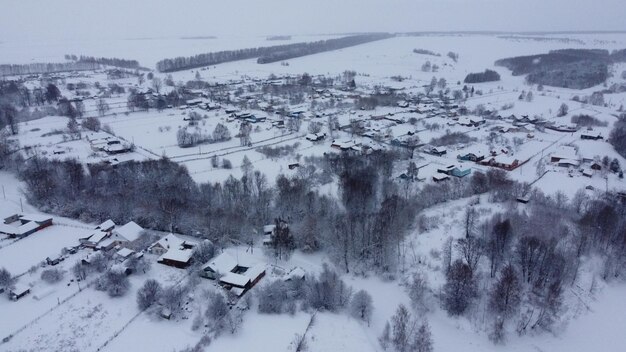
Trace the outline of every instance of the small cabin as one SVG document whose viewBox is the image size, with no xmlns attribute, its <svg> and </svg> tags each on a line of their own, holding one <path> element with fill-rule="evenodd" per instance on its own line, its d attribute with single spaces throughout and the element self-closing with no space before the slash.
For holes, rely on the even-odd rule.
<svg viewBox="0 0 626 352">
<path fill-rule="evenodd" d="M 25 285 L 16 284 L 13 288 L 9 290 L 9 296 L 11 300 L 16 301 L 30 293 L 30 287 L 29 287 Z"/>
</svg>

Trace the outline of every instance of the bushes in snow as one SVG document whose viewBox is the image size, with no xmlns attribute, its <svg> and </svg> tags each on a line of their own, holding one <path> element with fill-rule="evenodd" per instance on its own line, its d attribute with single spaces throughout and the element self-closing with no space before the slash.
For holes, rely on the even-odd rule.
<svg viewBox="0 0 626 352">
<path fill-rule="evenodd" d="M 295 301 L 294 297 L 289 295 L 289 290 L 288 283 L 281 281 L 275 281 L 262 287 L 261 287 L 257 295 L 258 299 L 258 309 L 260 313 L 269 314 L 280 314 L 285 312 L 294 313 L 295 311 Z"/>
<path fill-rule="evenodd" d="M 580 127 L 606 126 L 607 126 L 607 123 L 599 120 L 596 118 L 592 116 L 584 114 L 579 114 L 581 115 L 576 115 L 572 116 L 571 121 L 574 125 L 575 124 Z"/>
<path fill-rule="evenodd" d="M 379 340 L 383 349 L 386 349 L 391 343 L 397 352 L 415 351 L 420 352 L 433 352 L 433 343 L 432 336 L 427 320 L 420 324 L 414 319 L 408 310 L 404 305 L 400 304 L 391 320 L 391 326 L 387 323 Z"/>
<path fill-rule="evenodd" d="M 459 132 L 449 132 L 444 135 L 433 139 L 429 143 L 435 146 L 445 146 L 457 144 L 466 144 L 476 140 L 476 138 L 471 137 L 466 134 Z"/>
<path fill-rule="evenodd" d="M 123 271 L 110 269 L 97 279 L 95 283 L 95 288 L 100 291 L 106 291 L 110 297 L 118 297 L 122 296 L 126 294 L 130 287 L 130 283 L 127 275 Z"/>
<path fill-rule="evenodd" d="M 314 309 L 331 311 L 332 312 L 337 311 L 345 307 L 348 302 L 351 295 L 351 288 L 346 285 L 336 272 L 330 269 L 328 265 L 324 264 L 323 270 L 318 277 L 312 277 L 307 280 L 307 292 L 306 297 L 308 305 Z"/>
<path fill-rule="evenodd" d="M 64 272 L 58 269 L 55 268 L 51 269 L 47 269 L 41 272 L 41 279 L 46 282 L 50 284 L 56 283 L 62 280 L 64 275 Z"/>
<path fill-rule="evenodd" d="M 369 324 L 371 317 L 373 309 L 372 298 L 365 290 L 361 290 L 354 294 L 350 302 L 350 312 L 353 317 L 360 320 L 365 321 Z"/>
<path fill-rule="evenodd" d="M 154 304 L 157 303 L 160 298 L 162 293 L 162 289 L 160 284 L 156 280 L 150 279 L 145 281 L 144 285 L 137 291 L 137 303 L 140 310 L 144 310 L 150 307 Z"/>
</svg>

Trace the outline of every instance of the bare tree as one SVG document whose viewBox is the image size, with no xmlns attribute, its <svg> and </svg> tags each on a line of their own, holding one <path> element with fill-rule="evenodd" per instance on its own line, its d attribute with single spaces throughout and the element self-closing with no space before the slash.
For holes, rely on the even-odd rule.
<svg viewBox="0 0 626 352">
<path fill-rule="evenodd" d="M 6 268 L 2 268 L 1 270 L 0 268 L 0 291 L 3 291 L 11 288 L 15 280 L 8 270 Z"/>
<path fill-rule="evenodd" d="M 492 289 L 490 297 L 490 308 L 495 312 L 504 318 L 512 316 L 519 306 L 521 301 L 521 288 L 520 281 L 512 264 L 507 264 L 502 270 L 497 281 Z"/>
<path fill-rule="evenodd" d="M 433 343 L 432 334 L 430 330 L 430 326 L 426 320 L 420 326 L 415 335 L 414 340 L 412 343 L 412 351 L 417 352 L 433 352 L 434 348 L 433 347 Z"/>
<path fill-rule="evenodd" d="M 104 116 L 110 109 L 109 105 L 104 99 L 100 98 L 96 103 L 96 108 L 100 116 Z"/>
<path fill-rule="evenodd" d="M 137 303 L 140 310 L 144 310 L 148 308 L 158 301 L 162 291 L 161 285 L 155 279 L 150 279 L 145 281 L 144 285 L 138 290 L 137 295 Z"/>
<path fill-rule="evenodd" d="M 369 324 L 373 308 L 372 303 L 372 299 L 370 295 L 365 290 L 360 290 L 353 296 L 350 305 L 350 309 L 352 316 L 358 319 L 365 321 Z"/>
<path fill-rule="evenodd" d="M 163 83 L 161 79 L 157 77 L 154 77 L 152 80 L 152 87 L 157 94 L 160 94 L 161 89 L 163 85 Z"/>
<path fill-rule="evenodd" d="M 397 309 L 395 314 L 392 318 L 392 341 L 394 346 L 398 352 L 405 352 L 409 350 L 413 337 L 415 325 L 408 310 L 404 305 L 400 304 Z"/>
</svg>

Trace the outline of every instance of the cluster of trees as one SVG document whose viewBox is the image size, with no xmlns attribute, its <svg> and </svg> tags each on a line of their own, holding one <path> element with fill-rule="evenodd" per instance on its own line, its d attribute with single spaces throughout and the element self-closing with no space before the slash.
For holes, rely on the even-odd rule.
<svg viewBox="0 0 626 352">
<path fill-rule="evenodd" d="M 384 33 L 380 33 L 376 34 L 370 34 L 356 35 L 334 39 L 323 40 L 315 42 L 307 43 L 293 44 L 267 53 L 261 56 L 257 59 L 257 63 L 263 64 L 281 61 L 328 51 L 336 50 L 358 45 L 378 40 L 386 39 L 392 37 L 392 35 Z"/>
<path fill-rule="evenodd" d="M 430 61 L 426 61 L 421 67 L 421 71 L 424 72 L 438 72 L 439 68 L 440 67 L 436 64 L 432 64 Z"/>
<path fill-rule="evenodd" d="M 432 56 L 437 56 L 437 57 L 441 56 L 441 54 L 433 52 L 433 51 L 425 49 L 414 49 L 413 52 L 417 54 L 427 55 Z"/>
<path fill-rule="evenodd" d="M 586 127 L 603 126 L 607 126 L 607 122 L 601 121 L 598 119 L 592 116 L 585 114 L 578 114 L 580 115 L 575 115 L 571 117 L 571 122 L 579 127 Z"/>
<path fill-rule="evenodd" d="M 140 69 L 141 67 L 137 60 L 131 60 L 116 58 L 112 58 L 85 56 L 82 55 L 77 58 L 76 55 L 72 55 L 68 57 L 71 57 L 75 61 L 83 63 L 89 63 L 102 65 L 113 66 L 122 68 L 133 69 Z M 66 59 L 68 56 L 66 54 Z"/>
<path fill-rule="evenodd" d="M 64 63 L 41 63 L 19 64 L 0 64 L 0 75 L 4 76 L 36 74 L 75 71 L 95 70 L 100 68 L 99 64 L 91 62 L 68 62 Z"/>
<path fill-rule="evenodd" d="M 459 132 L 449 132 L 439 137 L 433 138 L 429 143 L 435 146 L 445 146 L 457 144 L 466 144 L 475 140 L 475 138 L 471 137 L 466 134 Z"/>
<path fill-rule="evenodd" d="M 500 80 L 500 76 L 497 72 L 492 70 L 487 69 L 483 72 L 477 73 L 471 73 L 466 76 L 464 80 L 464 83 L 480 83 L 498 81 Z"/>
<path fill-rule="evenodd" d="M 227 62 L 257 58 L 259 63 L 269 63 L 331 50 L 335 50 L 347 47 L 361 44 L 390 37 L 390 34 L 368 34 L 366 35 L 358 35 L 335 39 L 326 40 L 309 43 L 300 43 L 280 45 L 267 47 L 251 48 L 216 52 L 201 54 L 189 57 L 179 57 L 171 59 L 164 59 L 156 63 L 157 70 L 161 72 L 171 72 L 201 67 L 214 65 Z"/>
<path fill-rule="evenodd" d="M 590 197 L 581 191 L 570 201 L 562 194 L 548 197 L 534 190 L 533 201 L 523 213 L 515 209 L 499 213 L 481 223 L 477 223 L 474 205 L 469 205 L 465 215 L 465 235 L 454 241 L 446 241 L 443 250 L 443 267 L 447 278 L 439 297 L 444 308 L 453 316 L 472 315 L 476 307 L 486 306 L 492 321 L 490 337 L 496 342 L 502 342 L 507 331 L 512 330 L 520 334 L 539 329 L 551 330 L 559 320 L 563 309 L 564 292 L 571 286 L 583 284 L 578 280 L 583 258 L 591 256 L 599 257 L 602 264 L 598 274 L 605 280 L 613 280 L 624 276 L 626 265 L 626 221 L 622 220 L 626 211 L 625 205 L 613 196 Z M 478 287 L 488 287 L 485 292 Z"/>
<path fill-rule="evenodd" d="M 626 113 L 622 113 L 614 124 L 614 125 L 609 137 L 609 141 L 615 149 L 621 156 L 626 157 Z"/>
<path fill-rule="evenodd" d="M 385 351 L 392 346 L 396 352 L 406 352 L 410 351 L 421 352 L 430 352 L 434 351 L 434 345 L 429 325 L 427 321 L 418 322 L 418 320 L 413 318 L 406 306 L 400 304 L 391 319 L 391 325 L 388 321 L 378 339 L 378 340 Z"/>
<path fill-rule="evenodd" d="M 187 126 L 180 128 L 177 133 L 177 142 L 180 147 L 184 148 L 191 147 L 204 143 L 216 143 L 230 140 L 231 136 L 230 132 L 226 126 L 220 123 L 218 123 L 211 134 L 206 133 L 197 126 Z M 196 112 L 195 114 L 199 116 Z"/>
<path fill-rule="evenodd" d="M 115 167 L 103 165 L 88 165 L 88 171 L 76 160 L 55 161 L 34 157 L 19 166 L 19 176 L 27 187 L 29 201 L 44 211 L 92 222 L 103 221 L 110 218 L 121 224 L 133 220 L 148 228 L 200 236 L 219 243 L 230 238 L 248 243 L 254 239 L 253 231 L 268 223 L 268 219 L 281 218 L 288 222 L 294 245 L 286 247 L 280 256 L 288 256 L 288 252 L 294 248 L 310 251 L 325 249 L 344 271 L 376 270 L 382 272 L 393 270 L 401 260 L 400 246 L 416 212 L 436 203 L 493 190 L 494 196 L 502 192 L 502 198 L 510 198 L 514 187 L 499 170 L 491 170 L 486 174 L 474 173 L 470 182 L 458 182 L 454 180 L 444 184 L 426 185 L 417 194 L 404 191 L 391 178 L 393 162 L 398 156 L 390 151 L 367 156 L 329 155 L 317 161 L 320 172 L 312 165 L 301 167 L 296 175 L 289 177 L 280 174 L 274 187 L 270 187 L 264 175 L 254 169 L 249 161 L 242 164 L 243 176 L 239 179 L 231 177 L 222 183 L 195 184 L 184 167 L 165 159 L 120 164 Z M 338 199 L 320 194 L 314 190 L 314 184 L 333 175 L 339 180 L 340 194 Z"/>
<path fill-rule="evenodd" d="M 608 77 L 608 63 L 624 61 L 620 54 L 609 54 L 607 50 L 587 49 L 565 49 L 551 51 L 547 54 L 516 57 L 498 60 L 495 64 L 509 68 L 514 75 L 522 75 L 526 74 L 528 83 L 554 86 L 566 88 L 583 89 L 591 87 L 604 82 Z"/>
</svg>

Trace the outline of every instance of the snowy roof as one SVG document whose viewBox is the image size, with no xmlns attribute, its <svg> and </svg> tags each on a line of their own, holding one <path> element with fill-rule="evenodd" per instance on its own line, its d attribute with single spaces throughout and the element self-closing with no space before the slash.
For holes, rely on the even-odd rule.
<svg viewBox="0 0 626 352">
<path fill-rule="evenodd" d="M 53 219 L 52 218 L 52 217 L 46 215 L 36 214 L 22 214 L 21 216 L 20 214 L 20 219 L 25 221 L 40 222 L 45 222 Z"/>
<path fill-rule="evenodd" d="M 247 277 L 252 281 L 256 279 L 265 272 L 266 268 L 267 267 L 263 264 L 258 264 L 249 268 L 244 274 Z"/>
<path fill-rule="evenodd" d="M 143 230 L 143 228 L 131 220 L 130 222 L 121 227 L 117 228 L 115 232 L 117 235 L 131 242 L 137 240 L 140 236 L 140 235 Z"/>
<path fill-rule="evenodd" d="M 175 235 L 171 233 L 170 233 L 156 242 L 150 246 L 150 249 L 158 245 L 163 248 L 165 249 L 176 248 L 180 247 L 185 241 L 181 239 Z"/>
<path fill-rule="evenodd" d="M 433 175 L 433 179 L 438 180 L 438 181 L 448 179 L 449 177 L 448 175 L 444 174 L 436 173 L 438 174 Z"/>
<path fill-rule="evenodd" d="M 96 229 L 100 229 L 103 231 L 107 231 L 113 228 L 116 224 L 110 219 L 109 219 L 97 226 Z"/>
<path fill-rule="evenodd" d="M 4 224 L 0 224 L 0 233 L 5 233 L 11 235 L 22 235 L 39 227 L 39 225 L 35 222 L 31 221 L 19 226 L 15 226 Z"/>
<path fill-rule="evenodd" d="M 87 238 L 90 242 L 95 243 L 97 243 L 101 241 L 108 235 L 106 232 L 100 231 L 96 231 L 93 233 L 88 237 Z"/>
<path fill-rule="evenodd" d="M 494 158 L 495 162 L 502 164 L 509 165 L 511 165 L 517 161 L 519 160 L 517 158 L 513 156 L 506 155 L 500 154 L 502 155 L 499 155 Z"/>
<path fill-rule="evenodd" d="M 294 267 L 290 272 L 285 275 L 285 280 L 299 279 L 303 279 L 304 278 L 306 274 L 304 270 L 300 267 Z"/>
<path fill-rule="evenodd" d="M 30 287 L 26 285 L 22 284 L 15 284 L 13 288 L 12 288 L 10 292 L 15 295 L 19 296 L 24 294 L 25 293 L 30 290 Z"/>
<path fill-rule="evenodd" d="M 168 260 L 173 261 L 184 263 L 188 263 L 192 256 L 194 250 L 188 249 L 182 249 L 177 247 L 170 249 L 164 254 L 158 258 L 158 261 Z"/>
<path fill-rule="evenodd" d="M 232 292 L 237 296 L 239 297 L 240 296 L 245 292 L 245 288 L 233 287 L 229 290 Z"/>
<path fill-rule="evenodd" d="M 559 165 L 563 165 L 578 166 L 580 165 L 580 162 L 578 160 L 568 159 L 562 159 L 558 161 Z"/>
<path fill-rule="evenodd" d="M 234 285 L 232 286 L 244 287 L 250 282 L 250 278 L 247 276 L 230 272 L 220 278 L 220 282 L 227 284 Z"/>
<path fill-rule="evenodd" d="M 567 159 L 577 159 L 577 155 L 576 150 L 574 147 L 570 146 L 560 146 L 551 156 L 552 158 Z"/>
<path fill-rule="evenodd" d="M 237 261 L 232 257 L 228 254 L 222 253 L 203 266 L 202 269 L 204 270 L 208 269 L 214 272 L 225 273 L 231 272 L 237 265 Z"/>
<path fill-rule="evenodd" d="M 124 258 L 126 258 L 133 254 L 135 252 L 132 250 L 127 248 L 123 248 L 116 252 L 116 254 Z"/>
<path fill-rule="evenodd" d="M 269 233 L 273 232 L 276 226 L 277 225 L 271 224 L 273 225 L 265 225 L 263 228 L 264 233 Z"/>
</svg>

